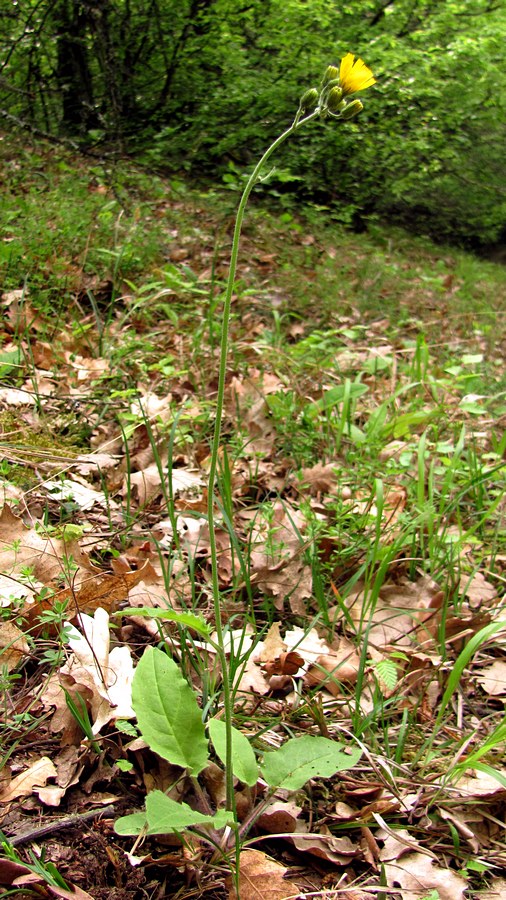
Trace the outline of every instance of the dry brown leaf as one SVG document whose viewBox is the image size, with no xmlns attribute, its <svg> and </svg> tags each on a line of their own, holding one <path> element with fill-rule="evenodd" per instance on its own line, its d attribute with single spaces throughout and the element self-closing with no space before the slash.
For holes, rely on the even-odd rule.
<svg viewBox="0 0 506 900">
<path fill-rule="evenodd" d="M 97 358 L 85 357 L 72 351 L 64 351 L 64 358 L 70 370 L 75 372 L 78 383 L 82 386 L 84 382 L 96 380 L 104 375 L 108 370 L 110 365 L 110 361 L 103 358 Z"/>
<path fill-rule="evenodd" d="M 286 881 L 284 876 L 289 870 L 258 850 L 243 850 L 240 855 L 239 870 L 239 892 L 241 900 L 286 900 L 299 892 L 294 884 Z M 229 884 L 229 900 L 236 900 L 237 893 L 230 879 Z"/>
<path fill-rule="evenodd" d="M 297 819 L 302 812 L 302 808 L 296 804 L 292 799 L 287 801 L 275 801 L 267 808 L 257 820 L 257 825 L 261 830 L 271 834 L 275 834 L 292 833 L 296 831 L 297 825 Z"/>
<path fill-rule="evenodd" d="M 278 657 L 282 653 L 286 651 L 287 646 L 280 634 L 280 622 L 274 622 L 270 627 L 265 636 L 264 641 L 258 644 L 257 648 L 260 652 L 256 654 L 258 660 L 262 663 L 270 662 Z"/>
<path fill-rule="evenodd" d="M 244 449 L 244 455 L 253 456 L 260 454 L 264 456 L 270 455 L 273 451 L 276 435 L 276 431 L 265 396 L 282 388 L 282 382 L 275 376 L 251 370 L 248 378 L 243 379 L 238 377 L 233 377 L 228 393 L 231 412 L 235 416 L 240 412 L 241 424 L 246 426 L 250 439 Z"/>
<path fill-rule="evenodd" d="M 467 881 L 461 876 L 449 870 L 439 866 L 425 854 L 415 852 L 411 852 L 394 862 L 386 862 L 384 868 L 388 885 L 392 888 L 402 888 L 402 900 L 422 900 L 432 891 L 436 891 L 440 900 L 465 900 L 464 892 L 468 886 Z"/>
<path fill-rule="evenodd" d="M 227 796 L 226 793 L 225 774 L 223 769 L 215 763 L 210 760 L 200 776 L 204 782 L 210 797 L 213 803 L 216 808 L 225 808 Z"/>
<path fill-rule="evenodd" d="M 13 576 L 9 576 L 0 573 L 0 607 L 7 607 L 12 606 L 18 607 L 20 600 L 33 599 L 34 591 L 43 587 L 42 582 L 35 585 L 32 580 L 30 586 L 19 580 Z"/>
<path fill-rule="evenodd" d="M 461 577 L 459 584 L 461 596 L 466 596 L 472 609 L 480 608 L 483 604 L 488 605 L 497 597 L 497 589 L 493 584 L 487 581 L 481 572 L 475 572 L 470 579 L 466 574 Z"/>
<path fill-rule="evenodd" d="M 93 488 L 83 480 L 77 481 L 75 475 L 74 479 L 68 478 L 56 481 L 46 480 L 42 486 L 44 490 L 49 492 L 51 498 L 62 502 L 71 501 L 77 505 L 82 510 L 91 510 L 93 507 L 98 506 L 108 509 L 113 508 L 117 505 L 111 497 L 107 497 L 104 493 Z"/>
<path fill-rule="evenodd" d="M 480 843 L 475 834 L 464 819 L 464 815 L 460 814 L 460 816 L 457 811 L 450 811 L 439 806 L 439 814 L 443 820 L 451 822 L 455 827 L 458 832 L 467 842 L 470 846 L 473 852 L 478 855 L 480 851 Z"/>
<path fill-rule="evenodd" d="M 36 402 L 36 398 L 33 391 L 24 390 L 13 388 L 4 387 L 0 389 L 0 402 L 8 406 L 35 406 Z"/>
<path fill-rule="evenodd" d="M 250 654 L 244 667 L 240 671 L 240 676 L 237 685 L 237 692 L 239 695 L 266 696 L 270 691 L 270 686 L 268 681 L 257 662 L 253 654 Z"/>
<path fill-rule="evenodd" d="M 82 730 L 67 705 L 62 687 L 66 689 L 79 708 L 79 698 L 77 694 L 87 703 L 93 694 L 81 685 L 77 692 L 72 678 L 54 672 L 47 681 L 41 700 L 44 709 L 49 710 L 54 709 L 50 726 L 53 733 L 62 732 L 60 744 L 66 748 L 80 745 L 82 738 Z"/>
<path fill-rule="evenodd" d="M 42 803 L 48 806 L 55 807 L 59 806 L 66 792 L 66 789 L 58 786 L 48 786 L 50 787 L 39 788 L 35 788 L 34 791 L 38 796 Z"/>
<path fill-rule="evenodd" d="M 269 676 L 275 675 L 294 676 L 298 674 L 305 661 L 301 655 L 294 651 L 289 651 L 280 654 L 277 658 L 270 662 L 264 664 L 265 673 Z"/>
<path fill-rule="evenodd" d="M 5 621 L 0 624 L 0 666 L 6 666 L 8 672 L 13 671 L 20 663 L 24 656 L 30 653 L 30 648 L 24 633 L 13 622 Z"/>
<path fill-rule="evenodd" d="M 5 309 L 5 317 L 12 330 L 18 334 L 22 333 L 29 330 L 32 336 L 31 341 L 31 347 L 33 353 L 33 346 L 37 343 L 33 338 L 34 333 L 47 329 L 47 324 L 38 312 L 34 310 L 29 292 L 24 288 L 20 289 L 15 289 L 2 293 L 0 298 L 1 304 Z"/>
<path fill-rule="evenodd" d="M 18 501 L 22 498 L 23 494 L 22 490 L 18 487 L 3 479 L 0 479 L 0 508 Z"/>
<path fill-rule="evenodd" d="M 38 876 L 35 876 L 36 880 L 32 879 L 27 879 L 26 883 L 32 882 L 35 883 L 40 882 L 44 884 L 44 888 L 48 891 L 49 895 L 64 900 L 94 900 L 94 898 L 88 893 L 76 885 L 70 885 L 70 889 L 68 890 L 52 885 L 47 885 L 45 881 Z M 17 885 L 24 883 L 21 879 L 17 879 L 14 883 Z"/>
<path fill-rule="evenodd" d="M 68 661 L 61 669 L 61 674 L 71 676 L 77 686 L 83 685 L 91 691 L 91 717 L 93 725 L 93 734 L 98 734 L 104 725 L 118 718 L 127 719 L 135 717 L 131 704 L 131 689 L 134 670 L 130 650 L 127 645 L 117 646 L 110 650 L 109 617 L 106 611 L 100 608 L 95 611 L 94 619 L 84 614 L 79 616 L 79 623 L 82 633 L 75 626 L 68 625 L 68 645 L 73 652 Z"/>
<path fill-rule="evenodd" d="M 343 638 L 337 650 L 317 657 L 315 664 L 310 667 L 304 679 L 305 686 L 312 687 L 321 684 L 335 697 L 341 695 L 340 684 L 355 684 L 360 667 L 360 657 L 352 643 Z"/>
<path fill-rule="evenodd" d="M 130 590 L 142 580 L 145 567 L 119 575 L 113 575 L 107 574 L 100 577 L 91 578 L 78 590 L 63 589 L 50 596 L 35 597 L 33 604 L 25 604 L 21 612 L 23 617 L 31 629 L 36 629 L 38 617 L 46 610 L 51 610 L 56 601 L 67 603 L 65 614 L 68 619 L 74 619 L 79 613 L 89 613 L 101 608 L 110 613 L 114 613 L 122 602 L 128 598 Z M 150 565 L 146 561 L 145 568 Z"/>
<path fill-rule="evenodd" d="M 28 872 L 29 871 L 26 866 L 11 860 L 0 858 L 0 884 L 5 885 L 11 885 L 15 879 Z"/>
<path fill-rule="evenodd" d="M 256 564 L 252 571 L 251 581 L 266 595 L 274 598 L 274 605 L 279 612 L 284 609 L 285 601 L 288 600 L 291 611 L 296 615 L 306 615 L 306 601 L 312 597 L 312 573 L 311 568 L 303 563 L 298 558 L 294 557 L 280 562 L 275 565 L 271 565 L 260 567 L 256 558 Z"/>
<path fill-rule="evenodd" d="M 47 757 L 42 757 L 33 763 L 25 770 L 10 781 L 8 785 L 0 789 L 0 803 L 7 803 L 17 798 L 26 797 L 33 793 L 35 787 L 43 787 L 49 779 L 55 777 L 57 773 L 56 769 L 52 761 Z"/>
<path fill-rule="evenodd" d="M 489 797 L 493 795 L 497 798 L 506 798 L 506 787 L 490 774 L 479 770 L 471 770 L 457 781 L 454 786 L 458 792 L 459 798 L 463 799 L 468 798 L 472 798 Z M 498 770 L 503 779 L 506 778 L 506 770 L 502 768 Z"/>
<path fill-rule="evenodd" d="M 433 615 L 429 607 L 434 594 L 440 589 L 429 577 L 422 577 L 416 583 L 403 578 L 399 584 L 386 584 L 381 588 L 378 599 L 372 610 L 368 607 L 368 596 L 361 586 L 357 585 L 358 591 L 347 600 L 351 617 L 358 630 L 364 628 L 365 624 L 372 623 L 368 633 L 371 650 L 382 650 L 391 645 L 408 647 L 412 645 L 416 628 Z"/>
<path fill-rule="evenodd" d="M 503 900 L 506 896 L 506 878 L 500 877 L 492 877 L 491 883 L 488 888 L 480 889 L 479 896 L 479 900 Z"/>
<path fill-rule="evenodd" d="M 23 569 L 30 569 L 34 580 L 49 586 L 52 581 L 62 577 L 66 571 L 72 570 L 74 583 L 78 586 L 83 578 L 91 571 L 96 571 L 80 548 L 76 541 L 66 541 L 60 538 L 45 535 L 34 528 L 27 528 L 20 517 L 15 516 L 6 504 L 0 514 L 0 571 L 13 577 Z M 76 564 L 79 568 L 73 571 Z"/>
<path fill-rule="evenodd" d="M 123 488 L 124 496 L 131 490 L 139 505 L 143 506 L 162 495 L 163 491 L 162 487 L 159 467 L 156 463 L 152 463 L 140 471 L 132 473 L 125 477 Z M 174 495 L 185 491 L 193 492 L 197 489 L 202 487 L 202 476 L 194 471 L 182 468 L 173 468 L 172 473 L 172 487 Z M 163 459 L 161 464 L 166 472 L 167 461 Z"/>
<path fill-rule="evenodd" d="M 319 463 L 312 467 L 302 469 L 300 473 L 300 480 L 304 486 L 309 486 L 309 491 L 312 495 L 319 493 L 329 493 L 337 484 L 336 464 L 325 464 Z"/>
<path fill-rule="evenodd" d="M 502 659 L 497 659 L 491 665 L 478 670 L 473 673 L 485 692 L 490 696 L 501 696 L 506 695 L 506 660 Z"/>
<path fill-rule="evenodd" d="M 105 452 L 94 452 L 92 453 L 79 455 L 75 459 L 73 467 L 76 471 L 82 475 L 88 475 L 93 472 L 106 471 L 117 466 L 121 456 L 115 456 Z"/>
<path fill-rule="evenodd" d="M 171 395 L 160 397 L 154 393 L 149 391 L 142 394 L 138 399 L 134 399 L 130 405 L 130 412 L 137 419 L 142 420 L 144 417 L 149 420 L 153 420 L 157 419 L 164 423 L 170 420 L 173 414 L 171 406 Z"/>
<path fill-rule="evenodd" d="M 329 832 L 315 834 L 306 832 L 306 823 L 297 820 L 297 834 L 291 834 L 283 839 L 291 844 L 300 852 L 306 853 L 338 866 L 348 866 L 352 859 L 363 858 L 363 854 L 361 848 L 350 840 L 347 836 L 341 837 L 336 837 Z"/>
</svg>

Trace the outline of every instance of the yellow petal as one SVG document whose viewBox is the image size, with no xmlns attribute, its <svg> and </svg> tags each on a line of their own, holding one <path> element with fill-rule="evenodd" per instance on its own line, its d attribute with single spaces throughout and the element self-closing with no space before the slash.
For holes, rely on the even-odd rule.
<svg viewBox="0 0 506 900">
<path fill-rule="evenodd" d="M 341 83 L 346 78 L 353 65 L 355 57 L 350 51 L 346 56 L 342 58 L 340 65 L 340 69 L 339 76 L 340 74 Z"/>
<path fill-rule="evenodd" d="M 350 94 L 364 89 L 373 85 L 376 81 L 371 71 L 360 57 L 356 59 L 353 53 L 349 53 L 341 60 L 340 69 L 340 84 L 344 94 Z"/>
</svg>

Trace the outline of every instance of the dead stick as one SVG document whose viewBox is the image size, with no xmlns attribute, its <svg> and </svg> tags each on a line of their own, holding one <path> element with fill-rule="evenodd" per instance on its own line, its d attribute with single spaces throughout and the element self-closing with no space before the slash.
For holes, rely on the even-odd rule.
<svg viewBox="0 0 506 900">
<path fill-rule="evenodd" d="M 11 846 L 17 846 L 46 836 L 69 827 L 74 827 L 86 822 L 90 821 L 99 816 L 109 815 L 115 812 L 113 804 L 104 807 L 89 811 L 85 813 L 71 815 L 60 819 L 56 819 L 49 823 L 21 834 L 16 835 L 12 837 L 7 837 L 7 840 Z"/>
</svg>

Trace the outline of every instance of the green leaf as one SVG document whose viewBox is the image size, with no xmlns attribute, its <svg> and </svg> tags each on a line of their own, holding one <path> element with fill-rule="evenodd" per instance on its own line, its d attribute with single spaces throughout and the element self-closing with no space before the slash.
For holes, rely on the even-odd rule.
<svg viewBox="0 0 506 900">
<path fill-rule="evenodd" d="M 228 824 L 233 822 L 233 815 L 230 811 L 220 810 L 214 816 L 204 815 L 194 810 L 187 804 L 177 802 L 168 797 L 161 791 L 155 790 L 148 794 L 146 800 L 146 814 L 149 834 L 162 834 L 174 831 L 179 831 L 194 825 L 210 825 L 217 829 L 223 828 Z"/>
<path fill-rule="evenodd" d="M 394 690 L 396 686 L 398 678 L 398 672 L 396 664 L 390 659 L 378 660 L 374 665 L 381 689 L 385 688 L 390 691 Z"/>
<path fill-rule="evenodd" d="M 248 739 L 237 729 L 232 727 L 232 764 L 233 774 L 242 782 L 250 786 L 255 785 L 258 779 L 258 766 L 254 752 Z M 218 719 L 211 719 L 208 723 L 209 733 L 216 752 L 222 763 L 226 764 L 226 727 L 224 722 Z"/>
<path fill-rule="evenodd" d="M 165 834 L 175 831 L 181 831 L 193 825 L 211 825 L 218 830 L 233 822 L 233 816 L 231 812 L 220 810 L 213 816 L 207 816 L 195 811 L 185 803 L 179 803 L 169 798 L 162 791 L 153 791 L 146 797 L 146 811 L 121 817 L 114 823 L 114 829 L 117 834 L 123 836 L 137 836 L 144 830 L 146 835 Z"/>
<path fill-rule="evenodd" d="M 331 776 L 337 772 L 354 767 L 363 752 L 358 748 L 345 749 L 342 745 L 326 738 L 307 735 L 299 738 L 292 738 L 276 751 L 265 753 L 262 769 L 262 773 L 269 786 L 293 791 L 298 790 L 311 778 Z"/>
<path fill-rule="evenodd" d="M 132 615 L 146 616 L 155 619 L 163 619 L 175 622 L 193 630 L 197 632 L 205 637 L 209 637 L 212 632 L 211 628 L 202 617 L 191 613 L 181 612 L 176 612 L 172 610 L 148 607 L 133 607 L 119 610 L 115 615 L 124 616 L 134 616 Z"/>
<path fill-rule="evenodd" d="M 114 830 L 118 835 L 127 836 L 137 836 L 147 825 L 146 813 L 136 813 L 121 817 L 114 823 Z"/>
<path fill-rule="evenodd" d="M 440 414 L 437 410 L 416 410 L 411 412 L 399 415 L 394 421 L 392 431 L 393 437 L 397 439 L 410 436 L 413 428 L 417 429 L 428 424 Z"/>
<path fill-rule="evenodd" d="M 0 378 L 12 372 L 15 369 L 20 368 L 22 360 L 22 356 L 21 351 L 17 348 L 10 350 L 5 350 L 0 353 Z"/>
<path fill-rule="evenodd" d="M 187 769 L 195 776 L 206 766 L 208 758 L 208 748 L 200 709 L 195 695 L 184 678 L 175 662 L 159 649 L 148 646 L 137 666 L 132 685 L 132 705 L 137 717 L 138 725 L 143 737 L 151 749 L 172 763 Z"/>
<path fill-rule="evenodd" d="M 361 383 L 353 383 L 348 385 L 338 385 L 326 391 L 322 398 L 308 405 L 304 411 L 304 415 L 309 418 L 313 418 L 325 411 L 329 411 L 344 400 L 345 396 L 352 400 L 356 399 L 364 394 L 368 391 L 368 386 Z"/>
</svg>

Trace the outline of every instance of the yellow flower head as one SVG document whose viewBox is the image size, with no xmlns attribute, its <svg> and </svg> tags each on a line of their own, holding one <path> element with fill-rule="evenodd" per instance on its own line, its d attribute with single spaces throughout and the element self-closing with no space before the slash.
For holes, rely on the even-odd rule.
<svg viewBox="0 0 506 900">
<path fill-rule="evenodd" d="M 340 85 L 344 95 L 351 94 L 355 92 L 363 90 L 375 84 L 376 80 L 373 75 L 372 72 L 360 58 L 355 59 L 354 54 L 349 53 L 341 59 L 339 74 Z"/>
</svg>

